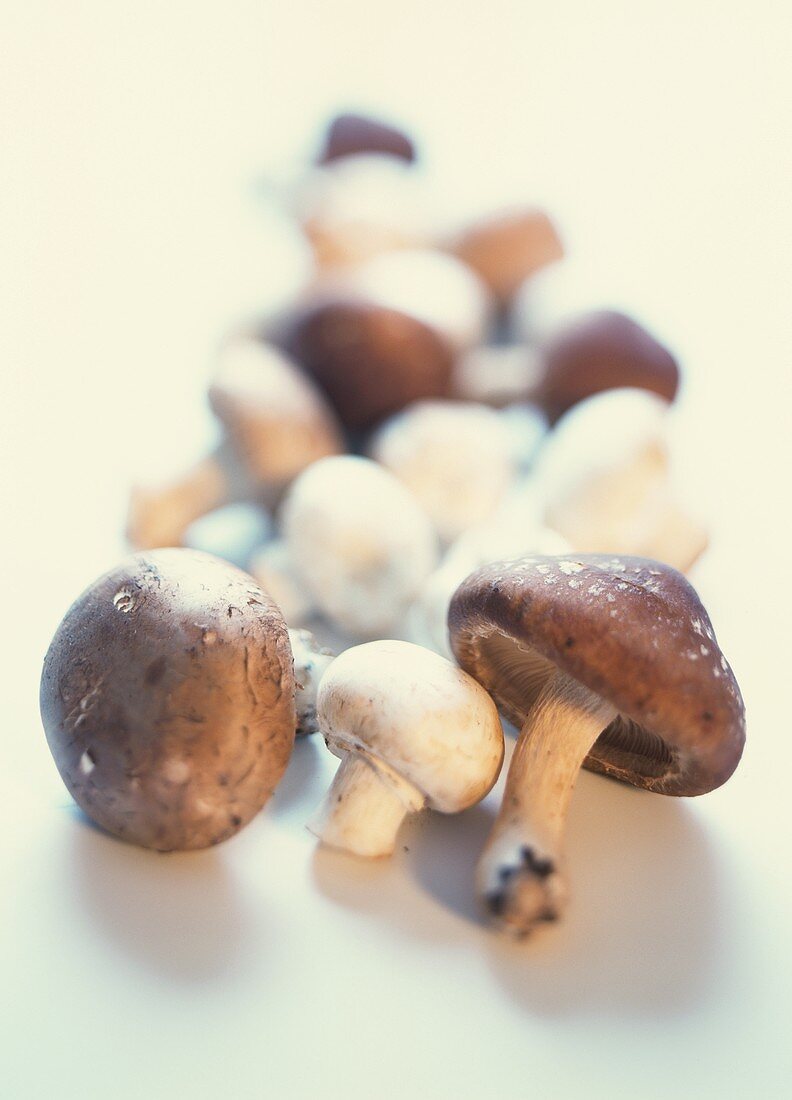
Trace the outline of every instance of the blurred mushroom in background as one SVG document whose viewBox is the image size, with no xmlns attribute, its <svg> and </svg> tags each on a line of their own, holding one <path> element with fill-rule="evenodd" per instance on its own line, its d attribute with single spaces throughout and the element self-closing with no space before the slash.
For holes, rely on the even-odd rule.
<svg viewBox="0 0 792 1100">
<path fill-rule="evenodd" d="M 623 313 L 613 310 L 599 310 L 570 318 L 546 339 L 540 350 L 543 366 L 542 380 L 538 388 L 538 398 L 552 424 L 577 403 L 600 392 L 626 387 L 643 389 L 657 394 L 670 403 L 676 396 L 680 379 L 678 364 L 668 349 L 640 324 Z"/>
<path fill-rule="evenodd" d="M 508 307 L 516 291 L 525 281 L 543 268 L 562 258 L 564 250 L 557 228 L 547 213 L 538 208 L 522 204 L 484 215 L 458 228 L 445 242 L 448 249 L 475 271 L 489 288 L 503 310 Z"/>
<path fill-rule="evenodd" d="M 316 387 L 281 351 L 246 335 L 229 340 L 221 348 L 218 365 L 209 389 L 209 402 L 225 433 L 218 448 L 181 473 L 151 484 L 136 484 L 131 493 L 127 531 L 130 544 L 141 549 L 181 544 L 187 527 L 205 514 L 235 501 L 256 501 L 272 507 L 294 476 L 317 459 L 345 449 L 336 419 Z"/>
<path fill-rule="evenodd" d="M 451 342 L 436 330 L 413 316 L 361 300 L 360 295 L 339 293 L 300 303 L 276 325 L 278 341 L 324 392 L 344 426 L 351 432 L 367 431 L 388 416 L 421 399 L 447 396 L 450 390 L 455 353 Z"/>
<path fill-rule="evenodd" d="M 292 485 L 279 512 L 283 536 L 296 571 L 321 612 L 333 625 L 357 638 L 387 636 L 402 619 L 405 610 L 439 557 L 437 536 L 430 521 L 408 489 L 380 465 L 365 458 L 349 455 L 324 459 L 307 469 Z"/>
<path fill-rule="evenodd" d="M 369 454 L 409 488 L 433 523 L 442 541 L 449 544 L 471 526 L 484 521 L 495 512 L 517 476 L 518 464 L 514 437 L 508 424 L 498 412 L 484 405 L 449 401 L 420 401 L 413 404 L 384 423 L 374 434 L 369 445 Z"/>
<path fill-rule="evenodd" d="M 662 560 L 684 572 L 690 568 L 707 546 L 708 536 L 703 524 L 680 505 L 672 478 L 669 439 L 669 405 L 663 398 L 640 389 L 607 390 L 578 404 L 560 420 L 540 452 L 534 471 L 535 483 L 544 501 L 544 521 L 564 536 L 576 551 L 633 554 Z"/>
<path fill-rule="evenodd" d="M 362 154 L 380 154 L 395 157 L 411 164 L 416 158 L 416 148 L 410 136 L 400 129 L 379 119 L 355 113 L 343 113 L 334 117 L 327 126 L 316 163 L 325 164 L 347 157 Z"/>
</svg>

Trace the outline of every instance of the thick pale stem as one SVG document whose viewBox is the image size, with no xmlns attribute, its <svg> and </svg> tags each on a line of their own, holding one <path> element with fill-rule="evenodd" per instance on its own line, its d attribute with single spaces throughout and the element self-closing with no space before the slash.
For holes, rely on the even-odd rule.
<svg viewBox="0 0 792 1100">
<path fill-rule="evenodd" d="M 308 828 L 323 844 L 361 856 L 373 858 L 390 855 L 394 851 L 398 830 L 410 807 L 399 795 L 394 787 L 380 777 L 374 767 L 358 754 L 347 753 L 343 758 L 323 804 Z"/>
<path fill-rule="evenodd" d="M 501 926 L 516 935 L 525 935 L 539 922 L 558 919 L 567 898 L 566 882 L 560 867 L 564 827 L 568 808 L 578 771 L 595 740 L 616 714 L 613 708 L 563 673 L 556 673 L 539 696 L 522 728 L 509 768 L 502 805 L 478 868 L 479 890 L 489 910 Z"/>
</svg>

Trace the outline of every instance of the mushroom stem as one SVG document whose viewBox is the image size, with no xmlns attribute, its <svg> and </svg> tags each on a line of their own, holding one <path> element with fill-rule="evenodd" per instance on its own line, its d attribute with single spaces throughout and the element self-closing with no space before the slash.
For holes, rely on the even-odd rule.
<svg viewBox="0 0 792 1100">
<path fill-rule="evenodd" d="M 180 545 L 185 531 L 196 520 L 221 506 L 251 497 L 252 493 L 248 480 L 242 473 L 225 440 L 211 453 L 200 458 L 191 466 L 169 480 L 158 484 L 136 486 L 132 492 L 127 525 L 127 537 L 133 546 L 145 549 Z"/>
<path fill-rule="evenodd" d="M 418 808 L 402 797 L 391 783 L 381 777 L 378 771 L 359 754 L 350 752 L 345 754 L 322 806 L 307 828 L 324 844 L 359 856 L 376 857 L 388 856 L 394 851 L 397 833 L 407 813 Z"/>
<path fill-rule="evenodd" d="M 567 900 L 567 883 L 559 868 L 566 815 L 577 775 L 595 739 L 617 714 L 614 708 L 564 673 L 556 672 L 544 687 L 523 724 L 509 768 L 502 805 L 478 867 L 479 891 L 487 907 L 500 926 L 517 936 L 527 935 L 538 922 L 557 920 Z"/>
</svg>

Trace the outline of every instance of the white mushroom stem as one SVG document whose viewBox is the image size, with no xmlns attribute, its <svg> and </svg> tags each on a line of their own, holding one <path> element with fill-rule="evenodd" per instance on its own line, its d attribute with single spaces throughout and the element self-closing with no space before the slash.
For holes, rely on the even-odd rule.
<svg viewBox="0 0 792 1100">
<path fill-rule="evenodd" d="M 575 781 L 584 759 L 598 736 L 617 714 L 613 707 L 566 675 L 557 671 L 544 687 L 524 723 L 509 768 L 502 805 L 478 867 L 478 888 L 487 908 L 502 927 L 517 936 L 527 935 L 538 922 L 557 920 L 567 900 L 567 886 L 561 867 L 564 826 Z"/>
<path fill-rule="evenodd" d="M 406 815 L 421 809 L 426 800 L 408 783 L 391 772 L 384 774 L 380 768 L 372 765 L 364 756 L 351 752 L 344 755 L 324 802 L 307 828 L 324 844 L 358 856 L 373 858 L 390 856 L 395 849 L 397 833 Z"/>
</svg>

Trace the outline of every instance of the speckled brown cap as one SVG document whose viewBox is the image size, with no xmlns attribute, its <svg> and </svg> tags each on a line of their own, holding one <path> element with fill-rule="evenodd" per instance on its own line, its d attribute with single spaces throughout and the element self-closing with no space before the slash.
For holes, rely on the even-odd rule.
<svg viewBox="0 0 792 1100">
<path fill-rule="evenodd" d="M 360 301 L 324 300 L 298 312 L 283 323 L 278 338 L 285 350 L 297 360 L 325 392 L 342 422 L 351 430 L 366 429 L 416 400 L 446 396 L 450 391 L 454 354 L 449 342 L 432 328 L 407 314 Z"/>
<path fill-rule="evenodd" d="M 657 394 L 670 402 L 675 398 L 679 384 L 679 367 L 673 356 L 655 337 L 633 319 L 617 311 L 603 310 L 584 314 L 562 327 L 549 338 L 542 352 L 546 371 L 537 396 L 552 423 L 581 400 L 605 390 L 628 387 L 644 389 Z"/>
<path fill-rule="evenodd" d="M 134 555 L 96 581 L 72 605 L 57 630 L 44 662 L 40 699 L 47 740 L 64 782 L 79 805 L 99 825 L 125 840 L 159 850 L 190 849 L 210 846 L 238 832 L 262 807 L 285 771 L 295 736 L 294 681 L 287 628 L 275 604 L 247 574 L 209 555 L 180 548 Z"/>
<path fill-rule="evenodd" d="M 450 642 L 458 662 L 490 691 L 503 714 L 519 727 L 546 680 L 558 668 L 610 703 L 621 713 L 599 737 L 585 761 L 585 767 L 650 790 L 671 795 L 698 795 L 718 787 L 730 777 L 739 762 L 745 738 L 744 706 L 736 680 L 716 641 L 710 620 L 693 588 L 680 573 L 666 565 L 640 558 L 588 554 L 568 557 L 533 557 L 489 565 L 472 574 L 456 591 L 449 609 Z"/>
<path fill-rule="evenodd" d="M 351 113 L 344 113 L 335 117 L 328 127 L 323 147 L 317 159 L 317 163 L 328 163 L 351 155 L 370 153 L 391 155 L 410 163 L 415 160 L 415 148 L 411 139 L 401 130 L 375 119 Z"/>
</svg>

